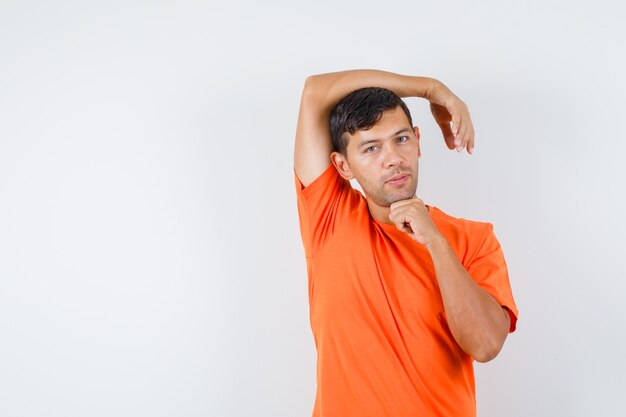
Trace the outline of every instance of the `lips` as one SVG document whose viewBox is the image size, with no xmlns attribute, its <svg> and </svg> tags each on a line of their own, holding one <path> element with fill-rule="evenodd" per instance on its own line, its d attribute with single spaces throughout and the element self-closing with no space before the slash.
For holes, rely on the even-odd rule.
<svg viewBox="0 0 626 417">
<path fill-rule="evenodd" d="M 409 175 L 406 173 L 401 173 L 403 174 L 398 174 L 392 177 L 388 180 L 385 182 L 389 182 L 397 180 L 407 176 Z"/>
</svg>

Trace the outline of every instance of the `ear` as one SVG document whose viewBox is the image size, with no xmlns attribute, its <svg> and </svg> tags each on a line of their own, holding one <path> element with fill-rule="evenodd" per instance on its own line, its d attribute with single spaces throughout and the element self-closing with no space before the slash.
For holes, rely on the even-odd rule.
<svg viewBox="0 0 626 417">
<path fill-rule="evenodd" d="M 343 178 L 347 180 L 351 180 L 354 176 L 351 171 L 346 158 L 340 153 L 334 150 L 330 155 L 331 162 L 333 163 L 336 168 L 338 172 Z"/>
<path fill-rule="evenodd" d="M 413 129 L 415 135 L 417 139 L 418 151 L 418 159 L 421 157 L 420 142 L 419 140 L 420 138 L 419 128 L 416 126 L 414 126 Z"/>
</svg>

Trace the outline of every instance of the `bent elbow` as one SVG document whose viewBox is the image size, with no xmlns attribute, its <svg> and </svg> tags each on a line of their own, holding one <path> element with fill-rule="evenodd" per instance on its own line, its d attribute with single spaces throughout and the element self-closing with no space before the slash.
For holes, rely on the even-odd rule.
<svg viewBox="0 0 626 417">
<path fill-rule="evenodd" d="M 320 87 L 319 76 L 315 75 L 311 75 L 305 79 L 303 90 L 303 94 L 304 93 L 310 94 L 309 95 L 318 91 Z"/>
<path fill-rule="evenodd" d="M 490 354 L 484 355 L 486 354 L 482 354 L 474 356 L 474 360 L 478 361 L 476 362 L 484 363 L 488 362 L 494 359 L 497 355 L 498 354 Z"/>
<path fill-rule="evenodd" d="M 497 357 L 501 350 L 502 346 L 498 346 L 500 347 L 489 349 L 487 349 L 473 356 L 476 361 L 483 363 L 489 362 Z"/>
</svg>

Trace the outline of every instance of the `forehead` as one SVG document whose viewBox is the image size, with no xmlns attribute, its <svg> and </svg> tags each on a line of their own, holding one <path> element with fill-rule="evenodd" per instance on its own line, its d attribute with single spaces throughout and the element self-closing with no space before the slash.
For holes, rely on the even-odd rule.
<svg viewBox="0 0 626 417">
<path fill-rule="evenodd" d="M 346 131 L 350 147 L 358 147 L 363 141 L 373 141 L 378 140 L 382 141 L 392 139 L 401 130 L 406 129 L 402 134 L 411 133 L 413 129 L 409 122 L 408 118 L 400 106 L 399 106 L 394 109 L 384 111 L 379 121 L 368 130 L 360 130 L 356 131 L 351 135 Z"/>
</svg>

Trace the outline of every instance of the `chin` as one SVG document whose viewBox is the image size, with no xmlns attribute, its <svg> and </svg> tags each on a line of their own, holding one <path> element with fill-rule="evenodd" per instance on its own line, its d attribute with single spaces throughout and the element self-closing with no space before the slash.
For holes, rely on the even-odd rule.
<svg viewBox="0 0 626 417">
<path fill-rule="evenodd" d="M 411 194 L 407 193 L 406 194 L 402 193 L 404 194 L 383 195 L 381 199 L 376 199 L 376 201 L 380 206 L 384 207 L 388 207 L 395 202 L 404 200 L 412 198 L 415 194 L 415 193 Z"/>
<path fill-rule="evenodd" d="M 416 188 L 417 184 L 405 184 L 405 188 L 397 188 L 394 192 L 390 192 L 384 189 L 385 187 L 377 189 L 376 192 L 371 193 L 366 189 L 364 187 L 364 191 L 367 196 L 378 205 L 382 207 L 389 207 L 393 203 L 399 201 L 413 198 L 415 196 Z"/>
<path fill-rule="evenodd" d="M 392 196 L 391 199 L 392 200 L 390 204 L 397 201 L 405 200 L 413 198 L 415 195 L 415 190 L 411 191 L 412 190 L 407 190 L 404 192 L 400 192 Z"/>
</svg>

